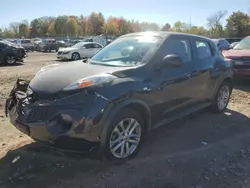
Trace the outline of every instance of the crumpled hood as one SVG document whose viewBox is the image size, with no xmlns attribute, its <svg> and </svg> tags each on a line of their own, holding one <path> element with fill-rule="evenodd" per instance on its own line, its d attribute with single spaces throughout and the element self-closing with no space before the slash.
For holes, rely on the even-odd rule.
<svg viewBox="0 0 250 188">
<path fill-rule="evenodd" d="M 88 64 L 84 63 L 81 61 L 77 61 L 73 62 L 69 62 L 62 64 L 53 64 L 45 67 L 40 70 L 31 81 L 29 86 L 33 90 L 38 92 L 49 93 L 55 93 L 61 90 L 65 87 L 74 82 L 75 82 L 80 79 L 99 74 L 106 73 L 111 73 L 117 71 L 128 69 L 128 67 L 114 67 L 95 65 Z"/>
<path fill-rule="evenodd" d="M 223 52 L 223 54 L 224 56 L 229 58 L 232 57 L 250 57 L 250 50 L 237 50 L 231 49 L 231 50 Z"/>
</svg>

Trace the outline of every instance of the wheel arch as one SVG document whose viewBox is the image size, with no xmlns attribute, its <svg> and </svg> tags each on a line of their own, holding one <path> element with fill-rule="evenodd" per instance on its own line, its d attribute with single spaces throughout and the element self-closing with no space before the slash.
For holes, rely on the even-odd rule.
<svg viewBox="0 0 250 188">
<path fill-rule="evenodd" d="M 107 138 L 106 137 L 105 133 L 108 131 L 106 131 L 112 120 L 115 116 L 118 113 L 122 110 L 126 108 L 130 108 L 136 111 L 142 118 L 145 122 L 147 132 L 146 130 L 146 134 L 147 133 L 150 131 L 151 127 L 151 112 L 149 107 L 147 103 L 139 99 L 127 99 L 120 102 L 118 102 L 115 106 L 111 107 L 107 114 L 105 115 L 105 119 L 103 125 L 101 136 L 101 139 Z"/>
<path fill-rule="evenodd" d="M 79 52 L 75 51 L 73 53 L 72 51 L 71 57 L 73 60 L 73 54 L 78 54 L 81 60 L 81 56 Z"/>
<path fill-rule="evenodd" d="M 219 88 L 220 88 L 221 84 L 225 83 L 225 82 L 230 84 L 231 88 L 231 92 L 232 91 L 234 83 L 233 78 L 229 76 L 224 77 L 223 80 L 222 78 L 218 84 L 217 83 L 216 89 L 213 95 L 213 97 L 214 99 L 216 95 Z"/>
</svg>

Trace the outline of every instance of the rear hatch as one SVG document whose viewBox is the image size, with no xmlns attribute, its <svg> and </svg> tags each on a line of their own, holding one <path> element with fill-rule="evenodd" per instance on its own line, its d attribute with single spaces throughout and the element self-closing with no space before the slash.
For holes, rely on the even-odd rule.
<svg viewBox="0 0 250 188">
<path fill-rule="evenodd" d="M 55 40 L 46 40 L 45 44 L 46 44 L 47 49 L 56 50 L 58 47 L 57 41 Z"/>
</svg>

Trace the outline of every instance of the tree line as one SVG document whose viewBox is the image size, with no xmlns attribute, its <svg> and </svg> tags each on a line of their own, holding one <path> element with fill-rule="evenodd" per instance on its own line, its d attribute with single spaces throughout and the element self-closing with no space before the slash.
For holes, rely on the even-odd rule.
<svg viewBox="0 0 250 188">
<path fill-rule="evenodd" d="M 23 37 L 27 38 L 40 37 L 51 37 L 60 36 L 64 37 L 69 36 L 75 37 L 80 36 L 97 35 L 102 34 L 107 35 L 118 36 L 129 33 L 134 32 L 153 30 L 171 31 L 188 33 L 206 36 L 209 37 L 244 37 L 250 34 L 250 15 L 240 11 L 234 12 L 227 17 L 225 26 L 222 25 L 222 20 L 227 15 L 227 11 L 221 10 L 214 13 L 206 19 L 207 27 L 197 26 L 181 21 L 175 22 L 172 26 L 168 23 L 161 27 L 156 23 L 144 22 L 140 22 L 133 20 L 127 20 L 122 17 L 110 17 L 106 19 L 102 13 L 93 12 L 88 16 L 82 16 L 84 15 L 76 16 L 70 15 L 68 16 L 64 15 L 56 17 L 43 17 L 34 19 L 30 23 L 26 20 L 10 23 L 8 28 L 4 28 L 0 29 L 0 38 L 19 38 Z"/>
</svg>

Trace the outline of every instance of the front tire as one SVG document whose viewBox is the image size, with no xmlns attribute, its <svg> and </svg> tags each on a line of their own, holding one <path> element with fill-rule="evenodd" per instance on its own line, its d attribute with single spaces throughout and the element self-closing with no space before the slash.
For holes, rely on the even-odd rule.
<svg viewBox="0 0 250 188">
<path fill-rule="evenodd" d="M 8 65 L 12 65 L 16 64 L 16 60 L 14 56 L 14 55 L 9 54 L 9 56 L 8 54 L 5 58 L 5 63 Z"/>
<path fill-rule="evenodd" d="M 222 83 L 217 92 L 215 98 L 213 102 L 212 109 L 213 112 L 216 113 L 220 113 L 224 111 L 227 107 L 230 100 L 230 98 L 232 91 L 232 86 L 229 81 L 228 83 L 227 81 L 226 83 L 226 81 Z"/>
<path fill-rule="evenodd" d="M 74 60 L 75 61 L 80 59 L 80 54 L 75 52 L 72 54 L 72 60 Z"/>
<path fill-rule="evenodd" d="M 145 124 L 141 116 L 134 110 L 129 108 L 126 108 L 121 111 L 111 120 L 111 124 L 106 128 L 102 134 L 101 143 L 101 150 L 102 154 L 105 158 L 109 160 L 113 160 L 122 161 L 133 157 L 137 154 L 141 147 L 144 139 L 145 133 Z"/>
</svg>

